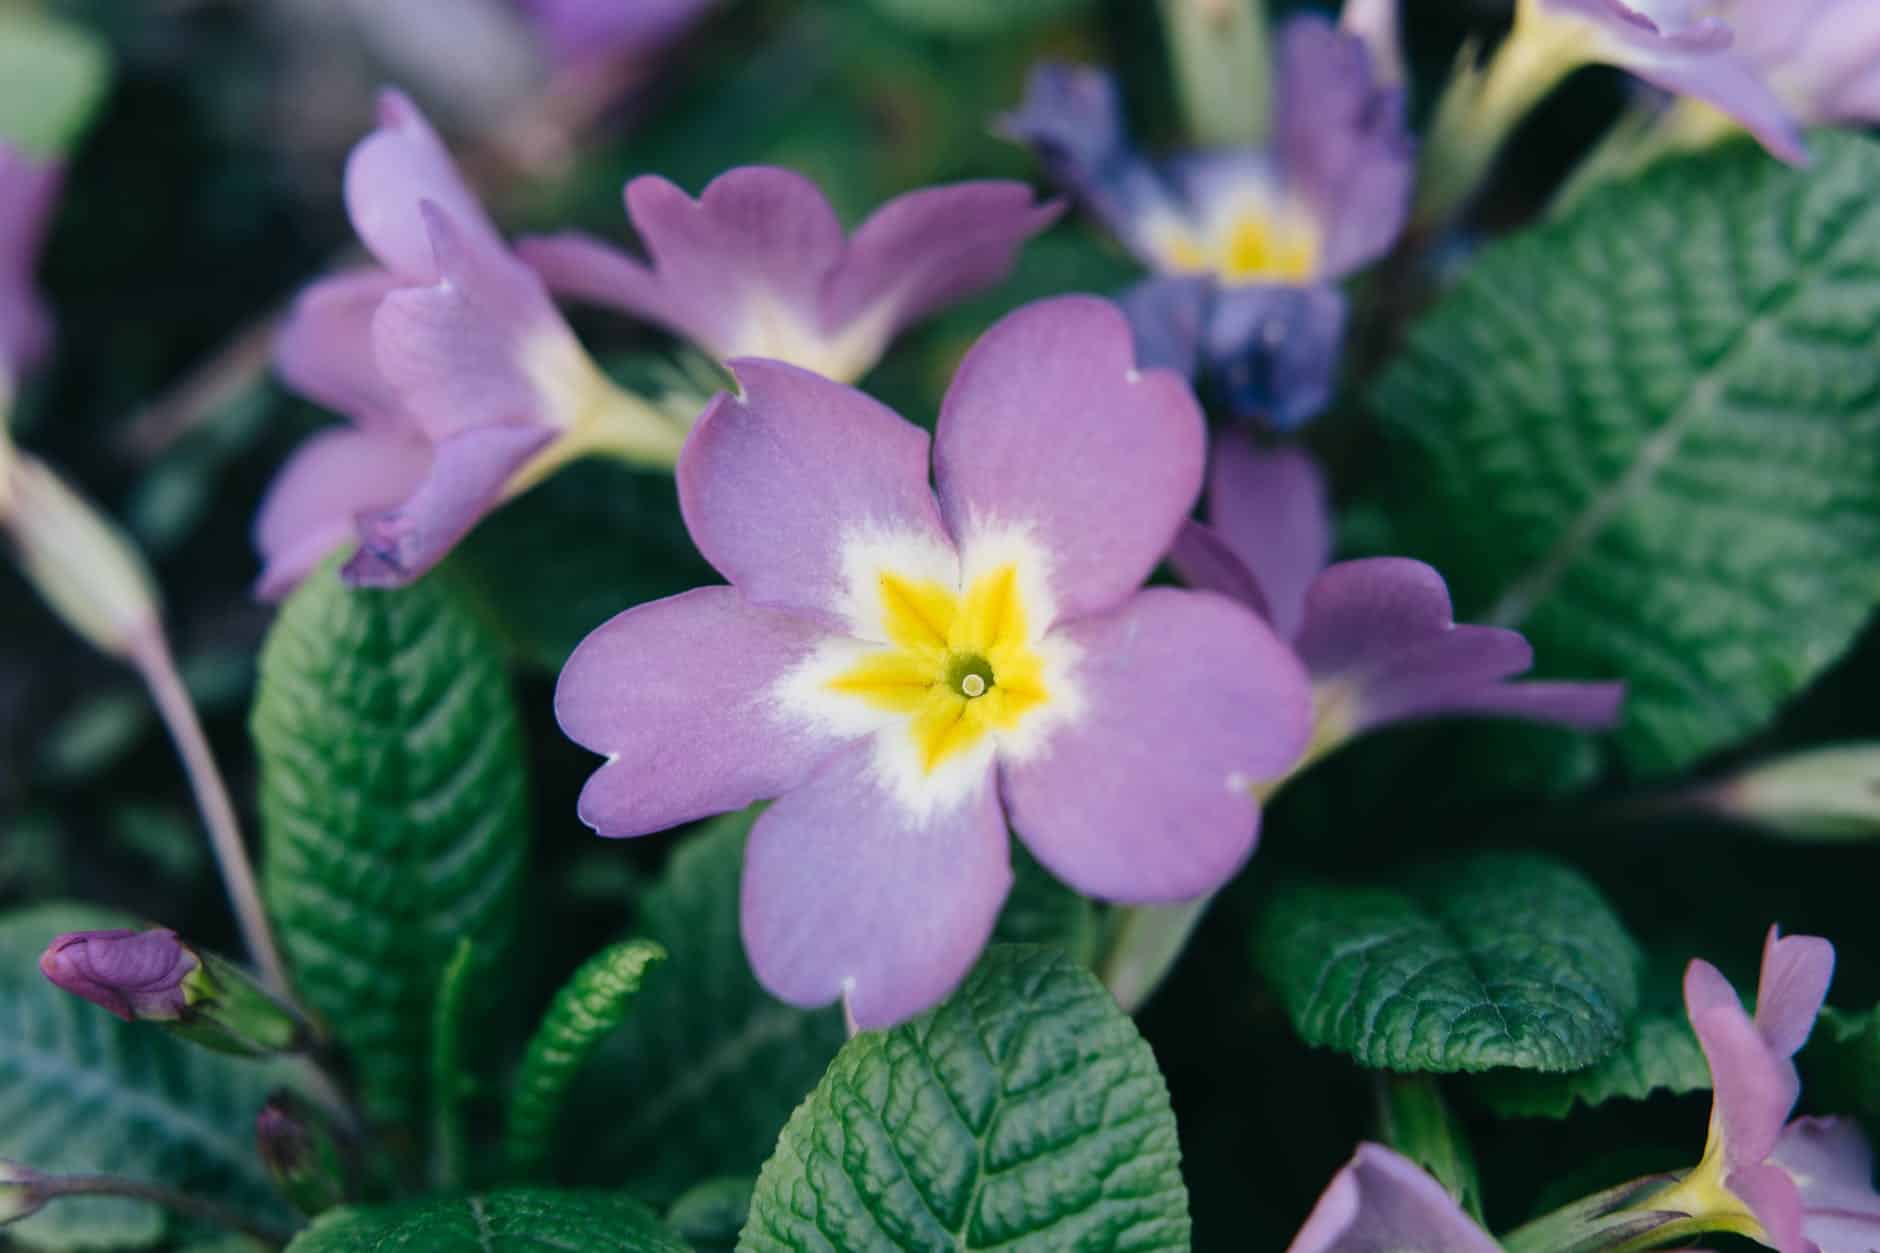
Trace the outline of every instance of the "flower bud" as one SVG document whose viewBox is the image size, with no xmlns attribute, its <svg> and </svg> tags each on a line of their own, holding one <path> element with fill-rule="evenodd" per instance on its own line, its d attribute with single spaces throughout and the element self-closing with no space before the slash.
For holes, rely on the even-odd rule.
<svg viewBox="0 0 1880 1253">
<path fill-rule="evenodd" d="M 256 1119 L 257 1152 L 282 1193 L 303 1214 L 311 1218 L 344 1202 L 345 1196 L 343 1159 L 332 1131 L 323 1118 L 290 1093 L 274 1093 Z"/>
<path fill-rule="evenodd" d="M 1880 740 L 1836 745 L 1787 755 L 1756 765 L 1722 784 L 1708 795 L 1714 807 L 1729 815 L 1799 839 L 1832 841 L 1880 838 Z"/>
<path fill-rule="evenodd" d="M 0 471 L 7 479 L 0 491 L 0 522 L 13 545 L 22 571 L 47 602 L 73 629 L 106 654 L 127 658 L 158 630 L 159 598 L 148 567 L 125 535 L 38 459 L 15 451 L 0 457 Z"/>
<path fill-rule="evenodd" d="M 172 930 L 158 929 L 145 931 L 115 930 L 75 933 L 56 937 L 40 959 L 41 970 L 50 981 L 128 1021 L 156 1022 L 193 1042 L 217 1051 L 245 1055 L 261 1055 L 299 1051 L 312 1041 L 312 1032 L 305 1020 L 270 994 L 245 971 L 214 954 L 204 954 L 184 944 Z"/>
<path fill-rule="evenodd" d="M 26 1217 L 40 1210 L 44 1202 L 37 1192 L 36 1185 L 40 1177 L 38 1173 L 0 1158 L 0 1227 Z"/>
</svg>

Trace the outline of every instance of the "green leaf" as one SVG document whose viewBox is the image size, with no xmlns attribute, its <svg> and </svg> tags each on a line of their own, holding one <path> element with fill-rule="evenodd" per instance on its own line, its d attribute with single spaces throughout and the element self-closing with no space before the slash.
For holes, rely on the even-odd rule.
<svg viewBox="0 0 1880 1253">
<path fill-rule="evenodd" d="M 1492 1110 L 1504 1117 L 1565 1118 L 1577 1104 L 1593 1107 L 1615 1099 L 1640 1101 L 1661 1091 L 1679 1094 L 1708 1089 L 1711 1082 L 1707 1063 L 1685 1016 L 1678 1009 L 1635 1013 L 1617 1050 L 1593 1066 L 1563 1074 L 1542 1074 L 1531 1072 L 1492 1072 L 1477 1079 L 1477 1093 Z"/>
<path fill-rule="evenodd" d="M 75 142 L 93 114 L 110 81 L 110 62 L 107 50 L 83 28 L 26 9 L 0 8 L 0 138 L 35 157 L 59 157 Z"/>
<path fill-rule="evenodd" d="M 1058 881 L 1016 840 L 1011 851 L 1015 884 L 997 920 L 993 938 L 994 942 L 1053 944 L 1063 949 L 1081 964 L 1088 965 L 1094 960 L 1101 936 L 1096 904 Z"/>
<path fill-rule="evenodd" d="M 1789 170 L 1748 144 L 1666 165 L 1590 199 L 1578 213 L 1491 248 L 1411 338 L 1410 348 L 1377 389 L 1376 404 L 1395 441 L 1393 476 L 1405 499 L 1397 533 L 1448 577 L 1461 618 L 1523 629 L 1549 675 L 1626 679 L 1631 687 L 1618 746 L 1635 768 L 1668 772 L 1754 731 L 1849 647 L 1880 591 L 1880 357 L 1872 349 L 1880 328 L 1880 142 L 1850 134 L 1820 134 L 1809 170 Z"/>
<path fill-rule="evenodd" d="M 666 952 L 658 943 L 631 939 L 609 947 L 583 965 L 558 992 L 528 1048 L 510 1104 L 505 1151 L 511 1171 L 523 1175 L 532 1174 L 548 1159 L 554 1129 L 575 1075 L 609 1033 L 621 1025 L 650 968 L 666 959 Z"/>
<path fill-rule="evenodd" d="M 1094 976 L 1053 947 L 993 946 L 953 999 L 892 1031 L 865 1033 L 845 1045 L 814 1092 L 792 1116 L 760 1177 L 739 1248 L 745 1251 L 999 1249 L 1028 1253 L 1073 1249 L 1188 1250 L 1190 1226 L 1175 1125 L 1164 1083 L 1150 1049 Z"/>
<path fill-rule="evenodd" d="M 446 963 L 461 938 L 474 942 L 479 975 L 492 969 L 508 951 L 516 923 L 517 895 L 528 839 L 523 753 L 516 711 L 497 643 L 440 574 L 395 591 L 347 589 L 328 565 L 290 597 L 266 642 L 252 725 L 260 761 L 265 890 L 302 998 L 324 1016 L 354 1061 L 366 1110 L 376 1121 L 414 1129 L 424 1122 L 434 1001 Z M 487 993 L 494 980 L 472 976 L 470 985 Z"/>
<path fill-rule="evenodd" d="M 1492 852 L 1431 867 L 1390 888 L 1299 882 L 1276 891 L 1256 926 L 1255 957 L 1306 1042 L 1346 1052 L 1365 1066 L 1394 1070 L 1477 1071 L 1504 1066 L 1555 1072 L 1592 1065 L 1616 1049 L 1639 998 L 1640 952 L 1599 891 L 1576 871 L 1544 857 Z"/>
<path fill-rule="evenodd" d="M 563 1171 L 571 1179 L 616 1184 L 629 1179 L 636 1194 L 663 1205 L 703 1177 L 756 1173 L 791 1111 L 818 1080 L 846 1037 L 841 1015 L 835 1008 L 809 1013 L 780 1003 L 762 989 L 749 971 L 738 928 L 739 885 L 745 840 L 757 811 L 752 810 L 715 820 L 678 847 L 660 880 L 643 898 L 636 932 L 661 944 L 670 955 L 667 969 L 643 989 L 627 1022 L 605 1040 L 575 1085 L 558 1138 Z"/>
<path fill-rule="evenodd" d="M 1813 1108 L 1856 1115 L 1871 1129 L 1880 1128 L 1880 1005 L 1864 1013 L 1824 1008 L 1799 1060 Z"/>
<path fill-rule="evenodd" d="M 282 1060 L 262 1062 L 205 1051 L 147 1024 L 128 1024 L 50 984 L 39 972 L 36 959 L 49 941 L 62 932 L 132 926 L 134 919 L 96 907 L 57 904 L 36 906 L 0 917 L 0 1157 L 53 1173 L 108 1173 L 157 1182 L 233 1205 L 262 1222 L 286 1225 L 292 1220 L 254 1151 L 254 1119 L 271 1090 L 294 1084 L 299 1066 Z M 112 1198 L 62 1199 L 5 1231 L 27 1247 L 65 1249 L 130 1248 L 153 1244 L 165 1233 L 165 1215 L 146 1203 Z"/>
<path fill-rule="evenodd" d="M 289 1253 L 537 1253 L 545 1249 L 565 1253 L 689 1253 L 687 1246 L 664 1228 L 644 1206 L 620 1194 L 514 1189 L 461 1198 L 427 1199 L 396 1206 L 340 1209 L 324 1215 L 287 1247 Z"/>
<path fill-rule="evenodd" d="M 727 1177 L 704 1181 L 682 1194 L 667 1211 L 666 1223 L 698 1253 L 731 1253 L 748 1216 L 756 1179 L 748 1177 Z"/>
</svg>

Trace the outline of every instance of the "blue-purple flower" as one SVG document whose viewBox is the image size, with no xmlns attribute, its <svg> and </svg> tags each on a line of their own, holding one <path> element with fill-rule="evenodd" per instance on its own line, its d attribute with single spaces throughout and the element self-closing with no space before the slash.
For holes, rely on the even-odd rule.
<svg viewBox="0 0 1880 1253">
<path fill-rule="evenodd" d="M 1068 188 L 1158 275 L 1124 297 L 1147 362 L 1217 379 L 1235 409 L 1287 430 L 1313 417 L 1329 403 L 1346 321 L 1346 303 L 1336 283 L 1386 253 L 1400 233 L 1408 212 L 1414 165 L 1401 84 L 1382 80 L 1364 39 L 1313 16 L 1289 20 L 1281 35 L 1273 142 L 1268 149 L 1195 153 L 1158 168 L 1129 147 L 1115 82 L 1101 71 L 1055 64 L 1035 68 L 1022 106 L 1001 120 L 1003 132 L 1033 148 L 1055 180 Z"/>
<path fill-rule="evenodd" d="M 1011 882 L 1007 823 L 1065 883 L 1104 900 L 1166 902 L 1217 889 L 1251 854 L 1260 817 L 1251 785 L 1284 773 L 1307 744 L 1311 698 L 1300 663 L 1257 615 L 1217 595 L 1142 586 L 1200 493 L 1205 425 L 1189 387 L 1170 372 L 1136 369 L 1128 325 L 1112 305 L 1085 296 L 1029 305 L 994 325 L 964 358 L 930 437 L 861 393 L 777 361 L 733 362 L 741 393 L 716 399 L 698 425 L 678 465 L 681 505 L 695 543 L 730 582 L 631 609 L 590 634 L 567 663 L 555 699 L 564 732 L 609 759 L 581 792 L 580 817 L 605 836 L 635 836 L 776 796 L 751 832 L 742 891 L 743 937 L 760 981 L 786 1002 L 814 1006 L 842 996 L 859 1025 L 893 1024 L 937 1002 L 959 981 L 986 941 Z"/>
<path fill-rule="evenodd" d="M 1211 461 L 1207 526 L 1190 523 L 1180 536 L 1170 558 L 1188 581 L 1262 609 L 1278 632 L 1292 643 L 1312 679 L 1315 705 L 1314 757 L 1364 731 L 1389 723 L 1448 714 L 1496 715 L 1588 728 L 1607 728 L 1616 720 L 1625 689 L 1619 682 L 1510 681 L 1532 666 L 1532 648 L 1517 631 L 1456 623 L 1444 579 L 1423 562 L 1400 558 L 1371 558 L 1328 564 L 1332 545 L 1331 519 L 1322 476 L 1307 452 L 1294 448 L 1263 452 L 1242 436 L 1219 441 Z"/>
<path fill-rule="evenodd" d="M 1009 272 L 1020 245 L 1055 220 L 1060 206 L 1035 203 L 1029 187 L 1010 181 L 967 182 L 909 192 L 886 203 L 847 236 L 826 197 L 804 176 L 777 167 L 739 167 L 714 178 L 695 201 L 666 179 L 649 175 L 631 181 L 624 192 L 628 215 L 647 253 L 645 262 L 577 232 L 522 242 L 519 251 L 557 293 L 622 311 L 686 337 L 720 362 L 755 356 L 793 363 L 840 382 L 855 382 L 872 367 L 900 330 L 938 309 L 997 284 Z"/>
<path fill-rule="evenodd" d="M 1409 1159 L 1377 1143 L 1362 1143 L 1352 1158 L 1331 1180 L 1307 1220 L 1288 1247 L 1287 1253 L 1382 1253 L 1387 1250 L 1429 1250 L 1433 1253 L 1499 1253 L 1501 1246 L 1464 1211 L 1437 1180 Z"/>
<path fill-rule="evenodd" d="M 408 583 L 436 564 L 486 513 L 575 457 L 599 451 L 652 464 L 671 464 L 685 433 L 679 424 L 611 384 L 582 349 L 533 271 L 514 257 L 455 167 L 441 140 L 407 98 L 390 91 L 380 101 L 380 126 L 354 149 L 346 169 L 345 195 L 353 225 L 379 265 L 319 281 L 300 296 L 279 341 L 276 364 L 289 386 L 350 418 L 352 425 L 321 432 L 303 445 L 276 479 L 257 519 L 255 539 L 266 565 L 257 592 L 268 600 L 284 595 L 330 553 L 356 540 L 359 549 L 343 571 L 349 582 L 378 586 Z"/>
</svg>

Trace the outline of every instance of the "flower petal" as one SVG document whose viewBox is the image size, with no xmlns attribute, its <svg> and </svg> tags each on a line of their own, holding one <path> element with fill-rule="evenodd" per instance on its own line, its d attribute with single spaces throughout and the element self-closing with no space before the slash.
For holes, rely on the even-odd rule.
<svg viewBox="0 0 1880 1253">
<path fill-rule="evenodd" d="M 944 399 L 936 431 L 935 478 L 947 524 L 964 552 L 976 537 L 1013 529 L 1026 531 L 1052 562 L 1049 579 L 1058 621 L 1118 605 L 1143 582 L 1168 549 L 1200 492 L 1205 438 L 1204 419 L 1188 385 L 1171 372 L 1136 370 L 1129 324 L 1112 303 L 1073 295 L 1034 303 L 999 320 L 967 353 Z"/>
<path fill-rule="evenodd" d="M 346 581 L 355 586 L 387 587 L 408 584 L 432 568 L 484 516 L 503 499 L 512 476 L 555 437 L 553 430 L 527 425 L 496 425 L 467 431 L 436 443 L 431 467 L 414 493 L 399 506 L 382 511 L 362 513 L 358 520 L 361 548 L 341 571 Z"/>
<path fill-rule="evenodd" d="M 1243 864 L 1256 841 L 1259 813 L 1250 785 L 1282 774 L 1306 747 L 1311 717 L 1310 691 L 1295 656 L 1253 612 L 1213 594 L 1162 588 L 1144 590 L 1114 613 L 1073 623 L 1057 632 L 1081 654 L 1072 675 L 1079 712 L 1022 757 L 1001 750 L 1002 783 L 1014 826 L 1037 858 L 1062 880 L 1089 896 L 1129 902 L 1183 900 L 1214 891 Z"/>
<path fill-rule="evenodd" d="M 408 425 L 396 393 L 379 369 L 372 339 L 373 319 L 386 296 L 408 284 L 384 269 L 370 268 L 348 272 L 313 283 L 299 294 L 275 344 L 275 365 L 284 382 L 295 391 L 365 426 L 395 430 Z"/>
<path fill-rule="evenodd" d="M 1207 512 L 1210 524 L 1252 574 L 1266 601 L 1274 627 L 1284 638 L 1295 638 L 1304 623 L 1307 590 L 1329 561 L 1333 544 L 1332 518 L 1324 476 L 1308 451 L 1295 447 L 1262 450 L 1244 436 L 1229 433 L 1215 442 L 1210 463 Z"/>
<path fill-rule="evenodd" d="M 1816 936 L 1781 936 L 1778 927 L 1772 926 L 1767 934 L 1759 981 L 1754 1022 L 1774 1052 L 1783 1057 L 1793 1057 L 1807 1040 L 1823 1004 L 1836 962 L 1832 943 Z"/>
<path fill-rule="evenodd" d="M 426 282 L 438 274 L 431 238 L 419 209 L 425 200 L 439 205 L 459 226 L 474 247 L 501 252 L 503 245 L 493 225 L 463 180 L 442 141 L 413 103 L 399 91 L 383 91 L 378 103 L 379 127 L 353 148 L 345 172 L 344 193 L 349 215 L 360 238 L 381 264 L 411 281 Z"/>
<path fill-rule="evenodd" d="M 669 296 L 656 273 L 620 249 L 580 232 L 565 232 L 550 236 L 527 237 L 518 242 L 515 254 L 541 277 L 548 289 L 559 296 L 599 305 L 652 321 L 695 342 L 716 354 L 729 337 L 720 327 L 731 310 L 703 302 L 693 303 Z"/>
<path fill-rule="evenodd" d="M 33 158 L 0 139 L 0 386 L 8 375 L 16 376 L 40 361 L 52 338 L 52 317 L 34 284 L 34 273 L 63 181 L 63 168 L 58 162 Z"/>
<path fill-rule="evenodd" d="M 425 476 L 432 460 L 431 445 L 416 437 L 335 427 L 314 434 L 296 450 L 277 474 L 264 497 L 255 522 L 253 541 L 265 564 L 254 594 L 265 602 L 285 598 L 326 556 L 357 541 L 357 516 L 392 507 L 408 498 Z"/>
<path fill-rule="evenodd" d="M 501 250 L 480 246 L 461 223 L 438 205 L 426 203 L 421 211 L 434 245 L 439 277 L 436 284 L 406 288 L 386 295 L 373 319 L 372 334 L 378 368 L 393 387 L 401 405 L 434 441 L 490 423 L 567 424 L 571 415 L 557 413 L 535 375 L 571 362 L 584 367 L 587 358 L 550 302 L 536 274 Z"/>
<path fill-rule="evenodd" d="M 1236 415 L 1262 421 L 1280 431 L 1292 431 L 1327 408 L 1333 397 L 1336 368 L 1343 344 L 1349 308 L 1343 295 L 1333 286 L 1321 283 L 1304 286 L 1276 285 L 1241 286 L 1219 290 L 1210 312 L 1204 340 L 1204 358 Z"/>
<path fill-rule="evenodd" d="M 745 360 L 732 365 L 743 395 L 722 395 L 705 411 L 687 442 L 676 468 L 681 508 L 694 541 L 708 561 L 754 603 L 800 610 L 859 632 L 853 598 L 875 595 L 874 586 L 851 586 L 876 574 L 852 568 L 856 547 L 877 540 L 951 558 L 951 547 L 927 478 L 928 435 L 861 392 L 780 362 Z"/>
<path fill-rule="evenodd" d="M 849 1013 L 860 1028 L 890 1027 L 938 1003 L 960 982 L 986 943 L 1012 882 L 1008 837 L 990 773 L 964 800 L 915 821 L 875 775 L 874 744 L 863 742 L 837 754 L 803 785 L 779 799 L 756 823 L 747 850 L 742 890 L 742 931 L 753 969 L 766 988 L 789 1003 L 810 1008 L 846 996 Z"/>
<path fill-rule="evenodd" d="M 1310 205 L 1322 234 L 1317 269 L 1322 278 L 1340 278 L 1381 257 L 1395 242 L 1407 221 L 1415 175 L 1414 148 L 1406 123 L 1404 90 L 1383 84 L 1381 68 L 1373 65 L 1363 37 L 1335 28 L 1323 18 L 1309 15 L 1291 18 L 1282 31 L 1276 105 L 1277 144 L 1287 183 Z"/>
<path fill-rule="evenodd" d="M 582 788 L 578 810 L 581 820 L 606 837 L 636 836 L 781 795 L 805 779 L 838 745 L 810 727 L 788 722 L 778 713 L 770 691 L 780 676 L 812 651 L 825 634 L 808 620 L 749 604 L 730 587 L 706 587 L 629 609 L 587 635 L 566 663 L 557 682 L 554 713 L 565 735 L 609 759 Z"/>
<path fill-rule="evenodd" d="M 1770 1159 L 1793 1179 L 1800 1196 L 1804 1235 L 1818 1244 L 1823 1253 L 1860 1253 L 1880 1247 L 1880 1193 L 1875 1192 L 1873 1152 L 1857 1123 L 1847 1118 L 1801 1118 L 1789 1123 Z"/>
<path fill-rule="evenodd" d="M 1057 202 L 1035 204 L 1030 186 L 1012 181 L 978 181 L 915 190 L 888 201 L 866 219 L 856 231 L 842 260 L 828 277 L 822 300 L 822 325 L 832 332 L 862 318 L 881 319 L 883 343 L 904 327 L 935 310 L 995 285 L 1008 275 L 1021 244 L 1054 222 L 1063 209 Z"/>
<path fill-rule="evenodd" d="M 1138 365 L 1145 369 L 1168 369 L 1193 380 L 1197 372 L 1212 299 L 1212 281 L 1199 277 L 1162 277 L 1146 279 L 1128 288 L 1118 301 L 1134 332 Z"/>
<path fill-rule="evenodd" d="M 1781 1253 L 1823 1253 L 1804 1234 L 1803 1207 L 1796 1181 L 1779 1166 L 1768 1164 L 1743 1165 L 1726 1176 L 1725 1186 L 1748 1206 L 1767 1236 L 1766 1242 Z"/>
<path fill-rule="evenodd" d="M 1800 1085 L 1793 1063 L 1772 1051 L 1721 975 L 1708 963 L 1696 959 L 1688 966 L 1684 986 L 1687 1012 L 1710 1068 L 1713 1084 L 1713 1127 L 1722 1135 L 1726 1158 L 1732 1170 L 1762 1162 L 1774 1148 L 1783 1126 L 1799 1095 Z"/>
<path fill-rule="evenodd" d="M 1214 529 L 1191 520 L 1184 523 L 1168 555 L 1169 562 L 1183 582 L 1192 588 L 1219 593 L 1252 609 L 1271 624 L 1272 614 L 1262 590 L 1247 566 Z"/>
<path fill-rule="evenodd" d="M 1376 1143 L 1361 1143 L 1352 1160 L 1333 1177 L 1307 1221 L 1288 1248 L 1288 1253 L 1379 1253 L 1383 1250 L 1410 1249 L 1441 1250 L 1445 1253 L 1497 1253 L 1500 1246 L 1465 1213 L 1438 1181 L 1410 1160 Z"/>
</svg>

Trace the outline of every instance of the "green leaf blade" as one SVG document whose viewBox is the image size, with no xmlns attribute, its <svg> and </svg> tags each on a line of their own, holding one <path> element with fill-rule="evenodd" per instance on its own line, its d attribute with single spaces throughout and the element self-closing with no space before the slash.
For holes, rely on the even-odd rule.
<svg viewBox="0 0 1880 1253">
<path fill-rule="evenodd" d="M 1461 616 L 1521 628 L 1550 675 L 1627 679 L 1631 693 L 1617 746 L 1637 769 L 1670 771 L 1754 731 L 1847 648 L 1880 596 L 1880 568 L 1866 558 L 1880 541 L 1880 364 L 1870 347 L 1880 329 L 1880 211 L 1869 190 L 1880 173 L 1880 144 L 1862 137 L 1822 134 L 1809 172 L 1788 171 L 1748 146 L 1674 163 L 1590 200 L 1579 213 L 1492 248 L 1420 328 L 1376 395 L 1415 503 L 1400 512 L 1400 533 L 1450 580 Z"/>
<path fill-rule="evenodd" d="M 401 1205 L 336 1210 L 324 1215 L 288 1246 L 288 1253 L 535 1253 L 549 1248 L 564 1253 L 688 1253 L 687 1247 L 640 1204 L 619 1194 L 512 1189 L 483 1195 L 448 1199 L 429 1198 Z"/>
<path fill-rule="evenodd" d="M 360 1068 L 363 1103 L 374 1119 L 408 1127 L 423 1122 L 434 996 L 458 940 L 472 940 L 480 972 L 509 952 L 529 834 L 520 727 L 498 646 L 448 582 L 435 575 L 399 591 L 358 591 L 342 587 L 329 566 L 290 597 L 264 648 L 253 726 L 261 767 L 265 890 L 302 997 L 325 1017 Z"/>
<path fill-rule="evenodd" d="M 1164 1083 L 1146 1044 L 1095 978 L 1055 947 L 994 946 L 955 996 L 939 1008 L 892 1031 L 865 1034 L 846 1044 L 821 1083 L 791 1118 L 759 1180 L 739 1249 L 752 1253 L 817 1248 L 838 1250 L 1002 1248 L 1027 1253 L 1070 1248 L 1152 1250 L 1188 1248 L 1189 1222 L 1174 1122 Z"/>
<path fill-rule="evenodd" d="M 1637 1013 L 1630 1022 L 1619 1048 L 1591 1067 L 1563 1074 L 1506 1071 L 1489 1073 L 1477 1080 L 1477 1093 L 1494 1112 L 1503 1117 L 1564 1118 L 1579 1104 L 1591 1108 L 1613 1100 L 1643 1100 L 1660 1092 L 1681 1094 L 1708 1089 L 1711 1081 L 1707 1063 L 1688 1022 L 1679 1011 Z"/>
<path fill-rule="evenodd" d="M 1306 1042 L 1336 1049 L 1372 1068 L 1442 1072 L 1479 1071 L 1502 1066 L 1557 1072 L 1590 1065 L 1615 1050 L 1639 998 L 1639 951 L 1599 891 L 1575 871 L 1540 856 L 1494 853 L 1443 864 L 1390 889 L 1303 883 L 1281 889 L 1263 912 L 1255 937 L 1256 958 Z"/>
</svg>

